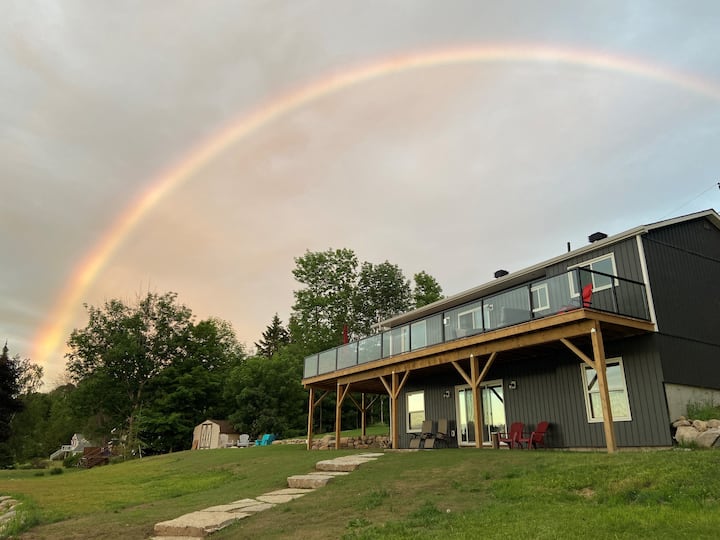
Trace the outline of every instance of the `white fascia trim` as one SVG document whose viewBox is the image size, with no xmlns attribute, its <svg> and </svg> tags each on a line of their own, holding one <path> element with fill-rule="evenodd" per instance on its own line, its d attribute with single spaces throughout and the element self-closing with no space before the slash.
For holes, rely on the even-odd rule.
<svg viewBox="0 0 720 540">
<path fill-rule="evenodd" d="M 652 292 L 647 265 L 642 236 L 638 235 L 636 238 L 643 280 L 645 284 L 650 320 L 654 324 L 656 333 L 659 329 L 656 317 Z"/>
</svg>

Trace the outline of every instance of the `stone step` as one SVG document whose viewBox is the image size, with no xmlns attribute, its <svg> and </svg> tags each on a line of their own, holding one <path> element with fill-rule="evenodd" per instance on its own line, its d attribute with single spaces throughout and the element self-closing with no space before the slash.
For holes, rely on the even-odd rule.
<svg viewBox="0 0 720 540">
<path fill-rule="evenodd" d="M 154 532 L 156 536 L 165 537 L 185 537 L 200 538 L 204 537 L 230 525 L 239 519 L 245 518 L 251 514 L 247 513 L 235 512 L 217 512 L 204 510 L 189 513 L 172 520 L 157 523 L 154 528 Z"/>
<path fill-rule="evenodd" d="M 292 488 L 315 489 L 324 486 L 334 478 L 334 475 L 330 474 L 322 474 L 317 473 L 313 474 L 297 475 L 288 477 L 288 487 Z"/>
</svg>

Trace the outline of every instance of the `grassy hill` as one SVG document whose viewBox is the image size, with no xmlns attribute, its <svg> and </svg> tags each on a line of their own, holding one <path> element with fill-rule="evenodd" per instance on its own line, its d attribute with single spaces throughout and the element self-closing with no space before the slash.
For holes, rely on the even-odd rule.
<svg viewBox="0 0 720 540">
<path fill-rule="evenodd" d="M 216 540 L 235 538 L 417 538 L 505 538 L 512 534 L 528 538 L 651 538 L 715 538 L 720 527 L 720 453 L 716 451 L 678 450 L 608 454 L 553 451 L 453 450 L 390 453 L 310 495 L 256 515 L 212 536 Z M 36 476 L 36 471 L 0 471 L 0 493 L 22 497 L 36 525 L 19 537 L 25 539 L 149 538 L 155 522 L 171 519 L 188 512 L 285 487 L 285 477 L 310 471 L 316 461 L 356 452 L 309 452 L 300 446 L 275 446 L 267 448 L 229 449 L 177 453 L 87 470 L 69 470 L 57 475 Z"/>
</svg>

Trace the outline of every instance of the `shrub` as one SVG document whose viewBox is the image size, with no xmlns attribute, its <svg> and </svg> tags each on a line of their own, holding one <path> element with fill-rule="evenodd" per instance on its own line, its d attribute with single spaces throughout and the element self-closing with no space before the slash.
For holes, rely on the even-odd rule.
<svg viewBox="0 0 720 540">
<path fill-rule="evenodd" d="M 63 466 L 67 468 L 77 467 L 78 463 L 82 456 L 82 454 L 77 454 L 66 457 L 63 461 Z"/>
<path fill-rule="evenodd" d="M 712 419 L 720 419 L 720 404 L 711 399 L 697 402 L 691 402 L 687 404 L 687 414 L 688 418 L 706 421 Z"/>
<path fill-rule="evenodd" d="M 63 473 L 63 469 L 59 467 L 54 467 L 50 469 L 49 474 L 52 475 L 58 475 Z"/>
</svg>

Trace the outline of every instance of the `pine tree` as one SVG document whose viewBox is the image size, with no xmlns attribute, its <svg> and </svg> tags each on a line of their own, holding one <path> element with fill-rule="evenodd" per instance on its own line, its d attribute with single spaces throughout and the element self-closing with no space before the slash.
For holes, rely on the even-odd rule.
<svg viewBox="0 0 720 540">
<path fill-rule="evenodd" d="M 270 358 L 285 345 L 290 344 L 290 336 L 288 331 L 283 325 L 276 312 L 270 324 L 263 333 L 260 341 L 255 343 L 258 355 L 265 357 Z"/>
<path fill-rule="evenodd" d="M 15 364 L 8 354 L 7 341 L 3 348 L 0 358 L 0 443 L 7 441 L 10 436 L 10 425 L 14 414 L 22 410 L 22 403 L 18 396 L 19 392 L 18 373 Z"/>
</svg>

